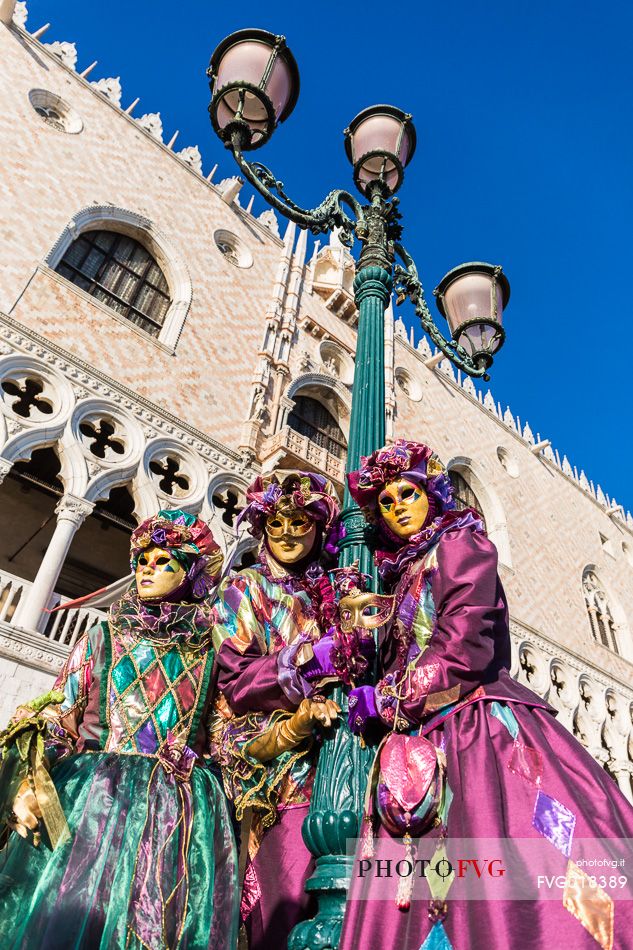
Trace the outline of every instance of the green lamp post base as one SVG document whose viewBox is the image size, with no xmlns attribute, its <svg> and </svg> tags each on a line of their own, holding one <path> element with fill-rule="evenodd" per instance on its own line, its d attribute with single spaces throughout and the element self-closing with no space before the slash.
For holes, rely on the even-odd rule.
<svg viewBox="0 0 633 950">
<path fill-rule="evenodd" d="M 317 895 L 318 909 L 316 917 L 301 923 L 294 928 L 289 940 L 289 950 L 337 950 L 344 916 L 346 896 L 353 867 L 354 855 L 347 853 L 349 839 L 356 839 L 360 836 L 364 794 L 369 770 L 375 749 L 363 746 L 347 725 L 347 697 L 340 687 L 333 691 L 332 697 L 342 708 L 341 717 L 334 729 L 333 735 L 325 739 L 318 765 L 312 795 L 312 804 L 302 830 L 304 842 L 316 859 L 315 872 L 306 884 L 306 891 Z"/>
<path fill-rule="evenodd" d="M 343 920 L 341 906 L 344 902 L 349 880 L 352 871 L 353 857 L 345 857 L 343 863 L 338 856 L 326 855 L 317 859 L 315 872 L 306 885 L 306 892 L 318 894 L 319 910 L 317 917 L 300 923 L 293 931 L 288 944 L 289 950 L 336 950 L 339 944 Z"/>
</svg>

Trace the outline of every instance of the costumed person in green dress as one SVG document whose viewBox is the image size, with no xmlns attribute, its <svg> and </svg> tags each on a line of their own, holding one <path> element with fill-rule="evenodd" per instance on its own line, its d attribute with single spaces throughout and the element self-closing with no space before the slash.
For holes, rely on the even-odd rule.
<svg viewBox="0 0 633 950">
<path fill-rule="evenodd" d="M 14 830 L 0 859 L 0 945 L 4 949 L 149 948 L 153 950 L 233 950 L 237 941 L 238 899 L 236 847 L 225 796 L 209 760 L 208 723 L 214 658 L 211 595 L 219 578 L 222 554 L 205 522 L 178 510 L 161 512 L 141 524 L 131 536 L 131 563 L 136 576 L 128 592 L 110 608 L 108 620 L 95 626 L 77 642 L 50 695 L 20 709 L 1 738 L 4 754 L 0 806 L 4 805 L 3 817 Z"/>
<path fill-rule="evenodd" d="M 309 806 L 319 747 L 319 733 L 329 728 L 341 710 L 319 693 L 328 681 L 339 681 L 343 672 L 338 641 L 334 634 L 337 592 L 335 582 L 327 572 L 341 535 L 339 505 L 332 484 L 320 474 L 301 472 L 281 472 L 256 479 L 247 491 L 247 506 L 241 516 L 249 522 L 251 534 L 263 540 L 258 563 L 222 583 L 216 604 L 218 623 L 215 634 L 218 642 L 216 708 L 215 753 L 222 767 L 227 794 L 234 800 L 238 819 L 253 817 L 249 831 L 243 831 L 244 846 L 248 843 L 241 911 L 251 950 L 284 950 L 293 926 L 317 912 L 314 900 L 303 888 L 315 865 L 300 833 Z"/>
</svg>

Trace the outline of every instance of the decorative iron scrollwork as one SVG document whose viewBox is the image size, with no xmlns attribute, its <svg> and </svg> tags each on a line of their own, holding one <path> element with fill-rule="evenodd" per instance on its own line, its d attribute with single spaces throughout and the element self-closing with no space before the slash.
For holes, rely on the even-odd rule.
<svg viewBox="0 0 633 950">
<path fill-rule="evenodd" d="M 394 288 L 396 295 L 396 304 L 401 305 L 408 296 L 413 305 L 424 331 L 434 343 L 454 365 L 472 377 L 478 377 L 488 381 L 490 377 L 486 372 L 486 368 L 477 366 L 463 347 L 453 339 L 447 340 L 436 325 L 425 299 L 424 290 L 414 260 L 402 245 L 396 242 L 394 246 L 395 252 L 404 265 L 396 264 L 394 268 Z"/>
<path fill-rule="evenodd" d="M 339 238 L 345 246 L 351 247 L 357 232 L 357 227 L 364 219 L 364 210 L 360 203 L 347 191 L 338 189 L 330 192 L 319 206 L 312 209 L 303 209 L 290 199 L 285 192 L 283 182 L 277 179 L 273 172 L 260 162 L 248 162 L 241 150 L 241 134 L 237 129 L 226 143 L 245 177 L 265 199 L 272 206 L 287 218 L 316 235 L 329 232 L 335 228 L 339 229 Z M 350 216 L 345 209 L 345 205 L 352 210 L 354 217 Z"/>
</svg>

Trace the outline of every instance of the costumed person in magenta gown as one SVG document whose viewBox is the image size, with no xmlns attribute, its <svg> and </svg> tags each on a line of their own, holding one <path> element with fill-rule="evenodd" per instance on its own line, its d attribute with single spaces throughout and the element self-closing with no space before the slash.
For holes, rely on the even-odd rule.
<svg viewBox="0 0 633 950">
<path fill-rule="evenodd" d="M 309 805 L 318 749 L 315 731 L 328 728 L 340 709 L 317 694 L 319 685 L 338 678 L 332 656 L 334 642 L 331 628 L 336 614 L 335 587 L 324 567 L 335 553 L 340 534 L 339 507 L 332 484 L 319 474 L 298 472 L 257 478 L 247 492 L 247 506 L 241 516 L 249 522 L 252 535 L 263 540 L 259 563 L 222 583 L 216 603 L 219 623 L 214 636 L 223 640 L 217 655 L 217 724 L 215 754 L 222 767 L 226 792 L 235 802 L 238 819 L 253 817 L 249 829 L 244 822 L 242 848 L 249 844 L 242 899 L 242 915 L 251 950 L 283 950 L 294 924 L 315 914 L 314 901 L 303 888 L 313 869 L 313 860 L 302 839 L 301 829 Z"/>
<path fill-rule="evenodd" d="M 611 778 L 555 718 L 553 708 L 509 676 L 511 648 L 506 600 L 497 572 L 497 553 L 474 509 L 455 510 L 448 473 L 427 445 L 400 440 L 362 459 L 360 470 L 348 475 L 351 494 L 377 530 L 379 548 L 374 556 L 386 590 L 395 596 L 395 618 L 381 646 L 380 678 L 376 686 L 360 686 L 349 694 L 349 726 L 360 736 L 389 730 L 379 751 L 368 791 L 364 841 L 360 844 L 356 861 L 396 844 L 402 859 L 415 855 L 415 837 L 426 842 L 439 860 L 456 839 L 503 839 L 545 857 L 559 888 L 545 900 L 531 889 L 531 900 L 513 899 L 512 887 L 524 882 L 504 879 L 509 900 L 455 899 L 463 881 L 450 877 L 448 864 L 424 880 L 400 878 L 394 898 L 385 899 L 384 881 L 353 875 L 340 949 L 421 950 L 484 950 L 506 948 L 536 950 L 553 945 L 585 949 L 631 947 L 633 904 L 604 887 L 597 889 L 575 862 L 596 839 L 633 839 L 633 810 Z M 525 861 L 522 869 L 535 879 L 537 871 Z"/>
<path fill-rule="evenodd" d="M 110 608 L 108 620 L 96 625 L 76 643 L 50 695 L 20 709 L 3 735 L 3 799 L 9 799 L 9 824 L 15 831 L 0 859 L 0 947 L 58 950 L 130 948 L 234 950 L 237 938 L 239 902 L 236 847 L 226 800 L 209 758 L 210 687 L 214 657 L 212 641 L 213 611 L 210 596 L 218 581 L 223 557 L 206 523 L 179 510 L 162 512 L 138 526 L 131 538 L 131 563 L 136 576 L 129 590 Z"/>
</svg>

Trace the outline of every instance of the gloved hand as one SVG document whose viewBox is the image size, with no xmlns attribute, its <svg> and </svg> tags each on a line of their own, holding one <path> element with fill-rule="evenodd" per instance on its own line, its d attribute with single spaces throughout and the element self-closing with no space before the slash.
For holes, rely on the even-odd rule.
<svg viewBox="0 0 633 950">
<path fill-rule="evenodd" d="M 301 674 L 307 681 L 312 682 L 327 677 L 338 677 L 331 659 L 331 655 L 334 644 L 334 638 L 330 635 L 326 635 L 319 640 L 312 643 L 313 657 L 310 659 L 299 668 Z"/>
<path fill-rule="evenodd" d="M 316 701 L 309 699 L 304 699 L 299 706 L 297 711 L 291 716 L 277 722 L 260 736 L 248 744 L 247 753 L 261 762 L 266 762 L 297 746 L 312 733 L 313 727 L 317 726 L 328 728 L 337 719 L 340 708 L 337 703 L 331 700 Z"/>
<path fill-rule="evenodd" d="M 348 703 L 348 722 L 350 730 L 357 735 L 364 735 L 371 725 L 380 721 L 380 717 L 377 709 L 374 686 L 366 685 L 354 688 L 350 691 Z"/>
</svg>

